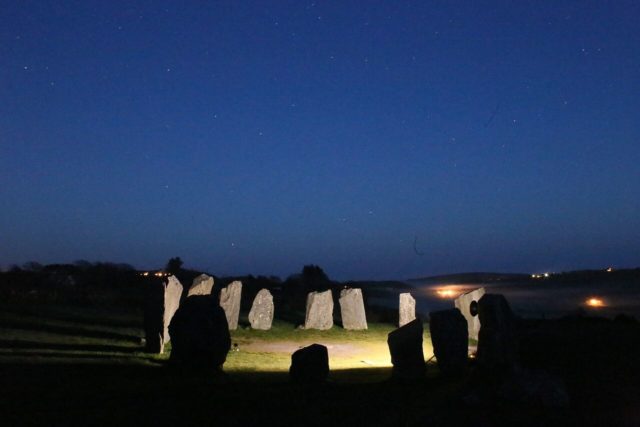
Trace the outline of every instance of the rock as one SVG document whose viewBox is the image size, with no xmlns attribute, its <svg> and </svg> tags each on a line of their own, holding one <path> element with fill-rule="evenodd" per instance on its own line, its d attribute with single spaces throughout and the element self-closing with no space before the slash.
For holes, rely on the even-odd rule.
<svg viewBox="0 0 640 427">
<path fill-rule="evenodd" d="M 342 324 L 345 330 L 362 330 L 368 328 L 365 311 L 362 292 L 361 289 L 353 288 L 355 289 L 341 289 L 339 301 L 341 312 Z"/>
<path fill-rule="evenodd" d="M 517 369 L 513 370 L 499 388 L 498 393 L 498 397 L 503 400 L 530 405 L 537 405 L 557 408 L 569 406 L 569 395 L 563 382 L 558 378 L 542 370 Z"/>
<path fill-rule="evenodd" d="M 441 372 L 446 375 L 455 375 L 464 373 L 466 371 L 468 359 L 468 338 L 467 323 L 464 317 L 457 308 L 430 313 L 430 319 L 429 324 L 432 342 L 436 359 Z"/>
<path fill-rule="evenodd" d="M 515 318 L 504 296 L 499 294 L 486 294 L 478 301 L 478 314 L 480 318 L 481 328 L 479 332 L 479 338 L 477 354 L 477 359 L 479 366 L 491 370 L 498 368 L 512 368 L 516 363 L 516 331 Z"/>
<path fill-rule="evenodd" d="M 149 285 L 146 293 L 145 300 L 144 321 L 146 345 L 147 351 L 154 353 L 162 353 L 164 350 L 164 345 L 169 342 L 170 336 L 168 326 L 180 303 L 180 299 L 182 292 L 182 286 L 175 276 L 169 276 L 166 282 L 153 280 Z"/>
<path fill-rule="evenodd" d="M 329 372 L 329 363 L 327 347 L 319 344 L 312 344 L 312 345 L 302 348 L 292 354 L 291 363 L 289 372 L 291 380 L 298 383 L 319 383 L 323 382 L 327 379 Z"/>
<path fill-rule="evenodd" d="M 478 340 L 478 335 L 480 328 L 480 321 L 478 315 L 477 305 L 479 300 L 485 293 L 485 288 L 479 288 L 461 295 L 454 301 L 456 307 L 462 314 L 467 321 L 468 333 L 469 338 L 476 340 Z"/>
<path fill-rule="evenodd" d="M 188 291 L 188 296 L 199 295 L 210 295 L 212 291 L 214 284 L 214 278 L 205 274 L 201 274 L 194 279 L 191 286 Z"/>
<path fill-rule="evenodd" d="M 333 325 L 333 309 L 334 305 L 331 291 L 328 290 L 323 292 L 312 292 L 308 294 L 306 305 L 305 329 L 310 329 L 329 330 Z"/>
<path fill-rule="evenodd" d="M 262 289 L 257 293 L 248 316 L 252 329 L 264 330 L 268 330 L 271 328 L 274 315 L 274 307 L 273 298 L 268 289 Z"/>
<path fill-rule="evenodd" d="M 415 310 L 415 300 L 410 293 L 401 293 L 399 297 L 399 328 L 410 322 L 416 319 Z"/>
<path fill-rule="evenodd" d="M 169 330 L 172 340 L 170 359 L 170 365 L 184 368 L 215 371 L 220 369 L 224 363 L 231 346 L 231 340 L 226 317 L 222 308 L 216 303 L 215 298 L 209 295 L 195 295 L 186 299 L 175 314 L 169 326 Z"/>
<path fill-rule="evenodd" d="M 421 320 L 417 318 L 412 321 L 397 329 L 388 334 L 388 344 L 391 356 L 391 360 L 393 365 L 392 378 L 400 380 L 419 380 L 423 378 L 425 373 L 425 363 L 423 351 L 423 328 Z"/>
<path fill-rule="evenodd" d="M 238 281 L 234 281 L 225 288 L 221 289 L 220 294 L 220 305 L 224 310 L 227 319 L 229 330 L 233 330 L 237 329 L 240 309 L 242 285 L 242 282 Z"/>
</svg>

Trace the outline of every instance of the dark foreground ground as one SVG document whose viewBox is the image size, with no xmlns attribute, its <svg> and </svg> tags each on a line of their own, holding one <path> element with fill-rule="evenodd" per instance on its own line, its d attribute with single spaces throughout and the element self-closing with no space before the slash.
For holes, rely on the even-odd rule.
<svg viewBox="0 0 640 427">
<path fill-rule="evenodd" d="M 332 372 L 332 380 L 325 385 L 305 387 L 289 383 L 286 373 L 234 372 L 218 377 L 178 374 L 165 368 L 163 359 L 143 355 L 136 339 L 136 315 L 103 327 L 85 325 L 86 317 L 78 317 L 74 328 L 65 327 L 63 323 L 33 321 L 38 313 L 31 312 L 27 317 L 5 312 L 1 317 L 0 364 L 0 422 L 5 426 L 22 425 L 263 425 L 354 425 L 426 426 L 443 425 L 489 426 L 494 425 L 540 426 L 547 425 L 640 426 L 640 327 L 636 322 L 578 318 L 569 320 L 529 322 L 522 325 L 523 335 L 520 350 L 525 366 L 542 368 L 563 380 L 570 396 L 570 406 L 563 408 L 551 408 L 490 398 L 470 403 L 467 398 L 474 386 L 470 376 L 453 379 L 440 378 L 436 365 L 430 365 L 425 378 L 412 384 L 397 384 L 389 381 L 390 372 L 386 367 Z M 64 333 L 71 337 L 67 346 L 40 345 L 34 337 L 41 329 L 45 333 Z M 29 333 L 31 340 L 21 340 L 20 335 Z"/>
</svg>

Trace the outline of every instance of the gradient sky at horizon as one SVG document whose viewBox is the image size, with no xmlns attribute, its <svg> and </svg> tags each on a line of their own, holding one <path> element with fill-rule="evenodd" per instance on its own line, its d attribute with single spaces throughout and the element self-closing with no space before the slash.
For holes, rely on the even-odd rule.
<svg viewBox="0 0 640 427">
<path fill-rule="evenodd" d="M 335 279 L 405 278 L 461 271 L 534 272 L 639 265 L 640 243 L 640 3 L 629 1 L 470 2 L 382 1 L 193 2 L 139 1 L 128 3 L 88 1 L 53 2 L 7 1 L 0 10 L 0 179 L 0 266 L 34 260 L 46 263 L 78 260 L 126 262 L 141 268 L 162 267 L 171 256 L 180 256 L 188 267 L 223 275 L 252 273 L 286 275 L 299 271 L 304 264 L 316 263 Z"/>
</svg>

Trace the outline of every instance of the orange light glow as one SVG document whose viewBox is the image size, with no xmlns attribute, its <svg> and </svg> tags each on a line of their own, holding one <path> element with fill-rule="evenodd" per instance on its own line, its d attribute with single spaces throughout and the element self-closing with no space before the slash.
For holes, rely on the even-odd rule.
<svg viewBox="0 0 640 427">
<path fill-rule="evenodd" d="M 589 298 L 586 302 L 587 305 L 591 307 L 604 307 L 605 305 L 604 301 L 602 299 L 593 297 L 591 298 Z"/>
<path fill-rule="evenodd" d="M 457 296 L 461 293 L 453 289 L 447 288 L 441 288 L 443 289 L 438 289 L 437 288 L 436 293 L 440 298 L 449 299 L 457 297 Z"/>
</svg>

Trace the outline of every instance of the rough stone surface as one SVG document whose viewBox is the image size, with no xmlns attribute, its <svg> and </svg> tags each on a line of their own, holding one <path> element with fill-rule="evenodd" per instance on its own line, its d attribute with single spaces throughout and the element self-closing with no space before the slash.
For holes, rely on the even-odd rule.
<svg viewBox="0 0 640 427">
<path fill-rule="evenodd" d="M 225 313 L 212 296 L 195 295 L 186 299 L 176 312 L 169 326 L 169 330 L 172 340 L 172 348 L 170 356 L 170 364 L 184 368 L 203 370 L 219 370 L 224 363 L 231 346 L 231 341 Z"/>
<path fill-rule="evenodd" d="M 319 344 L 313 344 L 298 350 L 292 354 L 291 364 L 289 372 L 292 381 L 300 383 L 320 383 L 327 379 L 329 372 L 329 363 L 327 347 Z"/>
<path fill-rule="evenodd" d="M 240 309 L 242 286 L 242 282 L 238 281 L 234 281 L 220 291 L 220 305 L 224 311 L 227 319 L 229 331 L 237 329 Z"/>
<path fill-rule="evenodd" d="M 212 291 L 214 284 L 214 278 L 205 274 L 201 274 L 194 279 L 192 284 L 188 291 L 188 296 L 199 295 L 210 295 Z"/>
<path fill-rule="evenodd" d="M 415 310 L 415 300 L 410 293 L 401 293 L 399 297 L 399 328 L 410 322 L 416 319 Z"/>
<path fill-rule="evenodd" d="M 157 353 L 162 353 L 164 350 L 164 346 L 169 340 L 169 335 L 168 326 L 172 318 L 180 303 L 180 299 L 182 292 L 182 286 L 175 276 L 169 276 L 166 281 L 153 280 L 148 286 L 145 298 L 144 320 L 146 347 L 148 352 Z"/>
<path fill-rule="evenodd" d="M 397 329 L 388 334 L 388 344 L 391 356 L 391 360 L 393 365 L 392 375 L 394 379 L 409 381 L 419 380 L 423 378 L 425 373 L 425 363 L 422 344 L 423 344 L 423 328 L 421 320 L 417 318 L 412 321 Z"/>
<path fill-rule="evenodd" d="M 333 325 L 333 310 L 334 306 L 332 294 L 330 290 L 322 292 L 312 292 L 308 294 L 306 305 L 305 329 L 310 329 L 329 330 Z"/>
<path fill-rule="evenodd" d="M 467 322 L 464 317 L 458 309 L 454 308 L 430 313 L 430 319 L 429 323 L 431 338 L 436 359 L 441 372 L 446 375 L 457 375 L 462 374 L 466 371 L 468 359 L 468 337 Z"/>
<path fill-rule="evenodd" d="M 274 307 L 273 298 L 268 289 L 261 289 L 257 294 L 252 304 L 252 306 L 248 316 L 252 329 L 264 330 L 268 330 L 271 328 L 274 315 Z"/>
<path fill-rule="evenodd" d="M 339 301 L 341 312 L 342 325 L 345 329 L 352 330 L 362 330 L 368 328 L 362 293 L 361 289 L 357 288 L 341 290 Z"/>
<path fill-rule="evenodd" d="M 479 338 L 477 356 L 478 363 L 481 367 L 489 369 L 502 368 L 511 368 L 515 365 L 517 356 L 516 345 L 516 330 L 515 319 L 507 301 L 503 295 L 497 294 L 486 294 L 478 301 L 478 315 L 480 318 L 481 328 L 479 334 Z"/>
<path fill-rule="evenodd" d="M 454 300 L 455 306 L 463 315 L 467 322 L 468 336 L 473 339 L 478 340 L 478 335 L 480 328 L 480 321 L 476 310 L 472 310 L 472 302 L 476 304 L 485 293 L 485 288 L 479 288 L 461 295 Z"/>
</svg>

